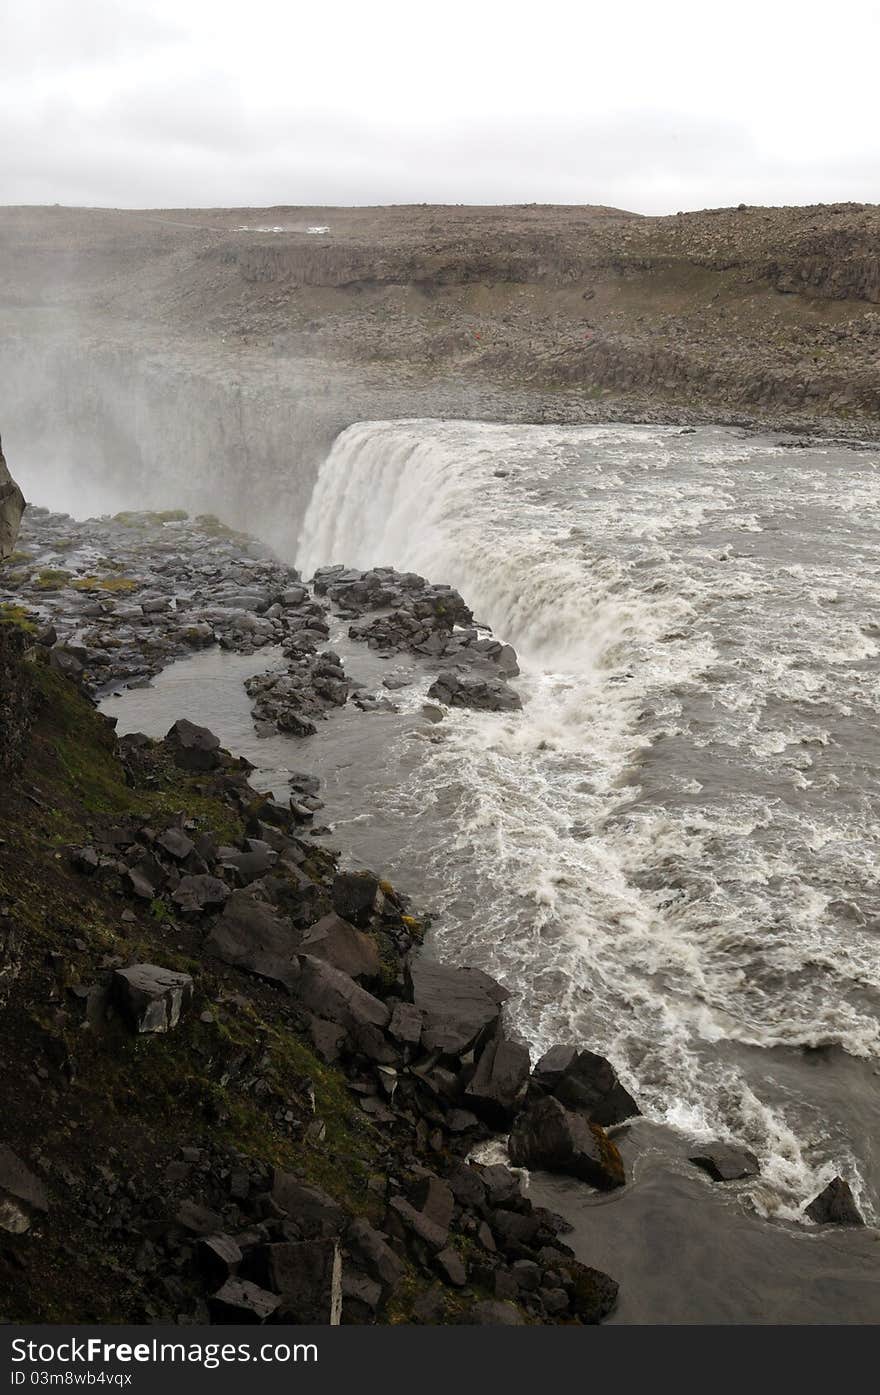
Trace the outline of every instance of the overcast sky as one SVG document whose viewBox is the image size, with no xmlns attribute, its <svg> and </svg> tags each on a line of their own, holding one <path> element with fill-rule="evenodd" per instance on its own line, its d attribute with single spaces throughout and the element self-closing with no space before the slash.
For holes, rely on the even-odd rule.
<svg viewBox="0 0 880 1395">
<path fill-rule="evenodd" d="M 533 1 L 421 0 L 53 0 L 11 0 L 0 15 L 0 202 L 160 206 L 462 202 L 604 203 L 651 213 L 738 203 L 880 202 L 880 121 L 877 110 L 880 3 L 747 0 L 721 7 L 709 0 Z"/>
</svg>

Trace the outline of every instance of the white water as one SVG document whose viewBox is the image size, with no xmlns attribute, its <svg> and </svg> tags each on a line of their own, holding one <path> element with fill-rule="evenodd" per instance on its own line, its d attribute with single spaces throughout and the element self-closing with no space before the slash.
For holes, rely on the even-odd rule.
<svg viewBox="0 0 880 1395">
<path fill-rule="evenodd" d="M 454 423 L 363 423 L 342 433 L 321 470 L 302 529 L 297 564 L 395 565 L 457 586 L 478 616 L 520 652 L 524 711 L 513 716 L 451 712 L 405 789 L 393 791 L 419 830 L 411 849 L 442 902 L 438 938 L 451 957 L 481 963 L 516 991 L 515 1022 L 536 1050 L 572 1037 L 612 1057 L 648 1116 L 698 1137 L 724 1136 L 755 1148 L 763 1168 L 751 1197 L 759 1207 L 792 1217 L 838 1170 L 848 1177 L 871 1213 L 870 1150 L 859 1132 L 865 1080 L 811 1073 L 797 1048 L 837 1044 L 860 1061 L 880 1055 L 880 972 L 872 922 L 879 815 L 876 770 L 856 773 L 880 697 L 874 616 L 880 614 L 877 468 L 873 457 L 819 457 L 812 474 L 790 452 L 718 431 L 683 437 L 672 428 L 524 428 Z M 425 836 L 425 810 L 443 835 L 439 849 Z M 828 732 L 850 721 L 849 745 Z"/>
</svg>

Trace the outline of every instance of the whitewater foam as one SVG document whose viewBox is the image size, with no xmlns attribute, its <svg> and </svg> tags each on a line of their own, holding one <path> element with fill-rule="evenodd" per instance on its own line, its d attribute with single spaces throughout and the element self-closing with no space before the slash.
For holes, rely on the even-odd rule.
<svg viewBox="0 0 880 1395">
<path fill-rule="evenodd" d="M 520 652 L 523 713 L 504 716 L 453 711 L 431 735 L 418 770 L 395 798 L 416 816 L 428 807 L 444 830 L 441 852 L 413 846 L 434 892 L 440 949 L 495 972 L 513 991 L 512 1019 L 535 1051 L 571 1037 L 611 1055 L 648 1115 L 700 1137 L 723 1136 L 753 1146 L 763 1167 L 752 1198 L 763 1209 L 792 1217 L 837 1169 L 852 1177 L 869 1212 L 874 1204 L 843 1114 L 824 1117 L 773 1076 L 771 1053 L 838 1046 L 855 1058 L 880 1055 L 880 973 L 871 929 L 878 825 L 877 780 L 844 800 L 835 729 L 877 704 L 877 644 L 867 627 L 880 602 L 880 587 L 862 563 L 880 550 L 873 526 L 880 488 L 873 459 L 838 462 L 824 451 L 804 489 L 791 489 L 787 455 L 771 442 L 745 442 L 720 431 L 682 437 L 672 428 L 527 428 L 457 423 L 361 423 L 341 435 L 321 469 L 300 535 L 298 562 L 307 574 L 321 564 L 392 565 L 456 585 L 479 617 Z M 865 909 L 864 924 L 841 924 L 840 898 Z M 846 549 L 842 551 L 818 518 L 845 521 Z M 847 511 L 862 508 L 858 535 Z"/>
</svg>

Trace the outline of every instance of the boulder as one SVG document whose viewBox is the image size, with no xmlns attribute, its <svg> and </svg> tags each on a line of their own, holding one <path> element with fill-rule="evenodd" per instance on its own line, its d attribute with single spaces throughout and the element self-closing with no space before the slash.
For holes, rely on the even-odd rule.
<svg viewBox="0 0 880 1395">
<path fill-rule="evenodd" d="M 423 1013 L 413 1005 L 408 1003 L 396 1003 L 393 1009 L 387 1033 L 396 1041 L 402 1045 L 416 1047 L 420 1042 L 423 1023 Z"/>
<path fill-rule="evenodd" d="M 406 1272 L 404 1263 L 388 1244 L 386 1235 L 374 1228 L 365 1220 L 359 1218 L 352 1222 L 345 1234 L 345 1242 L 347 1250 L 357 1264 L 387 1291 L 393 1289 Z"/>
<path fill-rule="evenodd" d="M 193 991 L 193 979 L 188 975 L 151 964 L 139 964 L 114 971 L 112 985 L 114 1000 L 131 1027 L 139 1033 L 164 1033 L 177 1025 L 182 1011 L 191 1003 Z"/>
<path fill-rule="evenodd" d="M 63 643 L 57 643 L 49 650 L 49 658 L 50 668 L 61 676 L 75 683 L 79 683 L 82 679 L 84 674 L 84 665 L 80 656 L 74 653 Z"/>
<path fill-rule="evenodd" d="M 278 861 L 278 853 L 262 840 L 249 839 L 247 849 L 223 848 L 219 850 L 218 855 L 224 872 L 229 871 L 237 887 L 245 887 L 267 874 Z"/>
<path fill-rule="evenodd" d="M 510 1136 L 509 1151 L 511 1160 L 516 1166 L 562 1173 L 578 1178 L 601 1190 L 610 1190 L 625 1184 L 623 1164 L 618 1150 L 599 1125 L 587 1122 L 582 1115 L 570 1112 L 551 1095 L 540 1100 L 517 1118 Z"/>
<path fill-rule="evenodd" d="M 553 1095 L 569 1109 L 582 1112 L 592 1121 L 607 1127 L 640 1113 L 638 1106 L 620 1082 L 613 1066 L 603 1057 L 587 1050 L 580 1050 L 572 1046 L 557 1046 L 550 1049 L 536 1065 L 533 1077 L 536 1085 Z"/>
<path fill-rule="evenodd" d="M 211 1322 L 218 1324 L 262 1324 L 278 1309 L 282 1301 L 281 1297 L 258 1287 L 250 1281 L 230 1277 L 220 1290 L 207 1299 Z"/>
<path fill-rule="evenodd" d="M 702 1146 L 700 1152 L 689 1157 L 690 1162 L 704 1171 L 715 1181 L 732 1181 L 758 1175 L 759 1165 L 756 1156 L 748 1150 L 734 1147 L 721 1141 Z"/>
<path fill-rule="evenodd" d="M 276 1168 L 273 1173 L 271 1198 L 279 1209 L 286 1213 L 305 1239 L 317 1239 L 336 1238 L 342 1233 L 346 1219 L 345 1213 L 340 1205 L 319 1188 L 306 1185 L 290 1174 Z"/>
<path fill-rule="evenodd" d="M 488 677 L 462 676 L 449 671 L 441 673 L 428 690 L 427 698 L 449 705 L 487 711 L 519 711 L 522 706 L 521 698 L 502 678 Z"/>
<path fill-rule="evenodd" d="M 342 1302 L 342 1265 L 339 1245 L 334 1238 L 317 1239 L 270 1244 L 260 1247 L 259 1259 L 265 1267 L 267 1285 L 270 1290 L 280 1295 L 282 1301 L 276 1315 L 276 1321 L 307 1325 L 339 1325 Z"/>
<path fill-rule="evenodd" d="M 356 926 L 362 927 L 368 923 L 372 915 L 381 912 L 384 906 L 384 893 L 379 881 L 371 872 L 346 872 L 337 874 L 334 878 L 332 892 L 333 907 L 338 916 Z"/>
<path fill-rule="evenodd" d="M 379 977 L 382 967 L 378 947 L 375 940 L 335 914 L 329 914 L 308 929 L 302 937 L 300 948 L 302 952 L 325 961 L 337 969 L 355 979 L 373 980 Z"/>
<path fill-rule="evenodd" d="M 390 1200 L 385 1223 L 390 1233 L 395 1234 L 402 1239 L 414 1237 L 421 1241 L 434 1253 L 439 1253 L 447 1247 L 448 1227 L 437 1224 L 426 1214 L 418 1210 L 402 1197 L 396 1196 Z"/>
<path fill-rule="evenodd" d="M 176 1223 L 192 1235 L 201 1237 L 216 1236 L 221 1233 L 223 1221 L 221 1216 L 202 1204 L 191 1199 L 187 1199 L 182 1202 L 175 1214 Z"/>
<path fill-rule="evenodd" d="M 408 1199 L 416 1209 L 442 1229 L 448 1230 L 452 1219 L 455 1203 L 455 1198 L 449 1186 L 436 1175 L 430 1174 L 417 1180 L 408 1190 Z"/>
<path fill-rule="evenodd" d="M 19 1235 L 29 1230 L 33 1212 L 48 1212 L 48 1198 L 44 1184 L 14 1151 L 5 1144 L 0 1144 L 0 1229 Z"/>
<path fill-rule="evenodd" d="M 151 854 L 146 854 L 123 873 L 123 882 L 126 892 L 142 900 L 151 901 L 157 898 L 168 881 L 168 876 L 161 864 Z"/>
<path fill-rule="evenodd" d="M 6 558 L 13 552 L 18 534 L 21 518 L 26 507 L 23 494 L 11 476 L 2 452 L 2 444 L 0 444 L 0 560 Z"/>
<path fill-rule="evenodd" d="M 523 1195 L 521 1177 L 504 1164 L 483 1165 L 476 1169 L 485 1189 L 489 1205 L 494 1208 L 517 1208 Z"/>
<path fill-rule="evenodd" d="M 347 1260 L 343 1266 L 342 1281 L 342 1324 L 347 1325 L 365 1325 L 373 1322 L 382 1300 L 382 1286 Z"/>
<path fill-rule="evenodd" d="M 619 1286 L 615 1280 L 603 1272 L 570 1260 L 561 1267 L 569 1282 L 569 1306 L 573 1314 L 586 1324 L 598 1324 L 608 1316 L 616 1304 Z"/>
<path fill-rule="evenodd" d="M 312 1017 L 309 1023 L 309 1031 L 311 1039 L 316 1051 L 322 1060 L 330 1064 L 337 1062 L 341 1054 L 343 1045 L 346 1039 L 345 1029 L 338 1024 L 330 1022 L 318 1017 Z"/>
<path fill-rule="evenodd" d="M 299 976 L 292 990 L 305 1007 L 317 1016 L 338 1024 L 350 1031 L 369 1026 L 384 1029 L 390 1021 L 390 1012 L 386 1005 L 363 989 L 349 976 L 325 962 L 305 954 L 299 954 Z"/>
<path fill-rule="evenodd" d="M 463 1287 L 467 1281 L 467 1272 L 464 1261 L 458 1251 L 450 1246 L 438 1254 L 435 1261 L 438 1268 L 448 1283 L 456 1287 Z"/>
<path fill-rule="evenodd" d="M 463 1163 L 446 1177 L 446 1181 L 459 1205 L 466 1208 L 476 1210 L 480 1209 L 485 1202 L 487 1194 L 486 1186 L 477 1167 L 470 1164 Z"/>
<path fill-rule="evenodd" d="M 524 1100 L 529 1086 L 530 1059 L 528 1049 L 520 1043 L 508 1041 L 499 1033 L 486 1044 L 480 1055 L 475 1072 L 465 1091 L 465 1098 L 470 1107 L 492 1127 L 500 1129 L 510 1125 Z"/>
<path fill-rule="evenodd" d="M 805 1215 L 818 1224 L 832 1224 L 848 1226 L 864 1226 L 865 1222 L 857 1207 L 850 1185 L 838 1175 L 813 1200 L 805 1209 Z"/>
<path fill-rule="evenodd" d="M 166 744 L 171 751 L 176 765 L 182 769 L 195 772 L 206 772 L 216 769 L 221 763 L 219 738 L 207 728 L 195 724 L 186 719 L 180 719 L 171 726 L 165 738 Z"/>
<path fill-rule="evenodd" d="M 172 827 L 167 829 L 156 837 L 156 845 L 176 862 L 184 862 L 189 856 L 195 852 L 195 843 L 180 830 Z"/>
<path fill-rule="evenodd" d="M 230 895 L 220 916 L 205 941 L 205 951 L 226 963 L 292 988 L 300 976 L 296 950 L 297 937 L 288 923 L 280 918 L 271 908 L 244 890 L 237 890 Z"/>
<path fill-rule="evenodd" d="M 488 1326 L 524 1325 L 525 1321 L 523 1314 L 512 1302 L 497 1300 L 483 1300 L 474 1305 L 469 1314 L 468 1321 L 471 1325 Z"/>
<path fill-rule="evenodd" d="M 428 1051 L 437 1050 L 450 1055 L 460 1055 L 469 1049 L 479 1037 L 498 1022 L 503 1002 L 509 997 L 508 992 L 490 976 L 475 968 L 457 968 L 433 962 L 420 955 L 407 965 L 407 987 L 410 1000 L 423 1014 L 422 1044 Z"/>
<path fill-rule="evenodd" d="M 532 1211 L 497 1210 L 491 1217 L 491 1228 L 499 1248 L 508 1254 L 515 1256 L 531 1252 L 538 1242 L 542 1224 L 540 1217 Z"/>
<path fill-rule="evenodd" d="M 237 1243 L 232 1237 L 223 1232 L 202 1237 L 197 1243 L 195 1254 L 200 1269 L 210 1284 L 220 1285 L 233 1275 L 242 1259 L 242 1252 Z"/>
<path fill-rule="evenodd" d="M 189 919 L 217 910 L 223 907 L 231 894 L 227 885 L 217 877 L 204 873 L 183 876 L 172 894 L 171 900 L 181 914 Z"/>
</svg>

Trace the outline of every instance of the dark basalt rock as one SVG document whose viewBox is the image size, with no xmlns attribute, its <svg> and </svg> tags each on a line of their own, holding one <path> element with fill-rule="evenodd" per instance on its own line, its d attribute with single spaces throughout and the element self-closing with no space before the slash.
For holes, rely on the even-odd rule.
<svg viewBox="0 0 880 1395">
<path fill-rule="evenodd" d="M 9 556 L 14 549 L 22 516 L 25 509 L 25 501 L 22 492 L 11 476 L 0 444 L 0 560 Z"/>
<path fill-rule="evenodd" d="M 453 1192 L 445 1182 L 435 1175 L 429 1175 L 419 1179 L 409 1190 L 407 1198 L 415 1208 L 441 1228 L 448 1230 L 452 1220 L 455 1204 Z"/>
<path fill-rule="evenodd" d="M 381 960 L 375 940 L 342 919 L 339 915 L 332 914 L 323 918 L 305 932 L 300 943 L 301 951 L 313 957 L 323 959 L 333 967 L 355 979 L 376 980 L 381 972 Z"/>
<path fill-rule="evenodd" d="M 699 1153 L 690 1156 L 689 1161 L 706 1172 L 715 1182 L 740 1180 L 749 1177 L 758 1175 L 760 1169 L 756 1156 L 748 1149 L 741 1149 L 720 1141 L 702 1147 Z"/>
<path fill-rule="evenodd" d="M 49 1209 L 47 1192 L 43 1183 L 14 1151 L 4 1144 L 0 1144 L 0 1229 L 15 1234 L 22 1234 L 29 1229 L 33 1212 L 45 1213 Z"/>
<path fill-rule="evenodd" d="M 592 1325 L 602 1322 L 615 1307 L 620 1287 L 616 1281 L 603 1272 L 574 1261 L 569 1261 L 560 1267 L 564 1276 L 569 1280 L 569 1303 L 571 1311 L 584 1323 Z"/>
<path fill-rule="evenodd" d="M 474 1305 L 464 1322 L 470 1325 L 487 1326 L 501 1326 L 524 1325 L 525 1319 L 517 1307 L 511 1302 L 499 1300 L 484 1300 Z"/>
<path fill-rule="evenodd" d="M 407 985 L 411 1001 L 423 1014 L 422 1044 L 428 1050 L 438 1050 L 448 1055 L 460 1055 L 469 1049 L 479 1037 L 498 1022 L 503 1002 L 509 997 L 508 991 L 480 969 L 451 967 L 433 962 L 420 955 L 406 966 Z"/>
<path fill-rule="evenodd" d="M 164 1033 L 176 1026 L 183 1011 L 192 1000 L 193 980 L 189 975 L 180 973 L 152 964 L 139 964 L 116 970 L 113 976 L 113 996 L 122 1014 L 137 1033 Z"/>
<path fill-rule="evenodd" d="M 197 1243 L 195 1253 L 198 1265 L 209 1283 L 221 1285 L 229 1278 L 233 1276 L 242 1260 L 242 1252 L 235 1240 L 229 1235 L 222 1233 L 216 1233 L 201 1238 Z"/>
<path fill-rule="evenodd" d="M 359 1218 L 350 1223 L 345 1235 L 346 1248 L 355 1261 L 387 1291 L 391 1291 L 405 1274 L 405 1264 L 387 1242 L 387 1236 L 370 1225 L 366 1220 Z"/>
<path fill-rule="evenodd" d="M 428 690 L 427 697 L 449 706 L 456 706 L 488 711 L 517 711 L 522 708 L 521 697 L 500 678 L 463 676 L 444 670 Z"/>
<path fill-rule="evenodd" d="M 297 949 L 298 937 L 287 922 L 276 914 L 273 909 L 245 890 L 237 890 L 228 896 L 222 915 L 217 920 L 205 941 L 205 950 L 224 962 L 292 988 L 300 977 Z"/>
<path fill-rule="evenodd" d="M 185 875 L 172 893 L 171 900 L 181 914 L 187 918 L 194 918 L 206 913 L 217 910 L 224 906 L 230 895 L 229 887 L 218 878 L 208 874 Z"/>
<path fill-rule="evenodd" d="M 341 1235 L 345 1227 L 347 1218 L 342 1207 L 319 1188 L 306 1185 L 294 1176 L 280 1169 L 274 1169 L 272 1183 L 272 1199 L 276 1206 L 289 1217 L 304 1239 L 335 1238 Z"/>
<path fill-rule="evenodd" d="M 282 1301 L 280 1296 L 267 1291 L 246 1280 L 231 1278 L 214 1294 L 207 1300 L 211 1321 L 217 1324 L 234 1324 L 251 1325 L 264 1323 L 276 1312 Z"/>
<path fill-rule="evenodd" d="M 418 1210 L 403 1198 L 396 1196 L 391 1199 L 384 1223 L 389 1232 L 404 1240 L 414 1238 L 424 1243 L 431 1252 L 438 1253 L 446 1248 L 448 1237 L 448 1226 L 443 1226 L 432 1220 L 430 1216 Z"/>
<path fill-rule="evenodd" d="M 253 1262 L 265 1272 L 265 1287 L 281 1296 L 282 1301 L 275 1313 L 274 1321 L 298 1324 L 339 1325 L 342 1303 L 342 1263 L 338 1243 L 333 1237 L 303 1241 L 274 1243 L 259 1247 L 253 1254 Z"/>
<path fill-rule="evenodd" d="M 302 953 L 299 957 L 299 975 L 291 989 L 305 1007 L 317 1016 L 339 1024 L 351 1032 L 365 1027 L 386 1028 L 390 1019 L 390 1012 L 385 1004 L 364 990 L 349 976 L 321 960 Z"/>
<path fill-rule="evenodd" d="M 572 1110 L 583 1112 L 587 1118 L 606 1127 L 640 1114 L 639 1107 L 620 1082 L 613 1066 L 603 1057 L 587 1050 L 579 1050 L 572 1046 L 557 1046 L 550 1049 L 536 1065 L 533 1075 L 534 1083 Z"/>
<path fill-rule="evenodd" d="M 474 1074 L 465 1091 L 465 1100 L 470 1107 L 493 1127 L 501 1129 L 510 1124 L 524 1101 L 529 1083 L 530 1061 L 528 1049 L 520 1043 L 506 1040 L 500 1033 L 487 1043 L 479 1057 Z"/>
<path fill-rule="evenodd" d="M 220 741 L 208 728 L 194 724 L 186 719 L 180 719 L 171 726 L 165 738 L 165 743 L 171 751 L 176 765 L 182 769 L 197 772 L 206 772 L 214 770 L 221 764 Z"/>
<path fill-rule="evenodd" d="M 360 927 L 368 924 L 371 917 L 383 910 L 385 898 L 379 880 L 370 872 L 344 872 L 334 876 L 332 893 L 334 910 L 342 919 Z"/>
<path fill-rule="evenodd" d="M 805 1209 L 805 1215 L 818 1224 L 830 1224 L 861 1227 L 865 1225 L 864 1219 L 858 1209 L 849 1183 L 837 1175 Z"/>
<path fill-rule="evenodd" d="M 562 1173 L 579 1178 L 601 1190 L 609 1190 L 625 1184 L 623 1164 L 618 1150 L 599 1125 L 586 1122 L 582 1115 L 570 1112 L 555 1098 L 547 1096 L 518 1117 L 511 1132 L 509 1144 L 510 1157 L 514 1165 Z"/>
<path fill-rule="evenodd" d="M 185 862 L 195 851 L 195 844 L 180 829 L 170 828 L 159 835 L 156 840 L 157 847 L 177 862 Z"/>
</svg>

